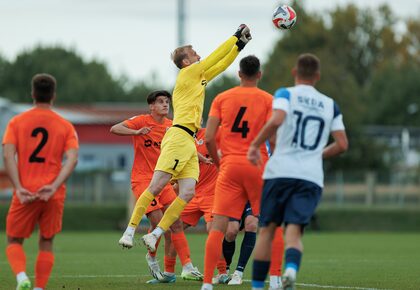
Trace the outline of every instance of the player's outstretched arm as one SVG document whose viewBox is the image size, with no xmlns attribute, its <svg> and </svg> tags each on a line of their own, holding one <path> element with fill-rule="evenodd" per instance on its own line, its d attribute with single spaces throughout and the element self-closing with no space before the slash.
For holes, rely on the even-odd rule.
<svg viewBox="0 0 420 290">
<path fill-rule="evenodd" d="M 238 49 L 234 46 L 229 53 L 222 59 L 210 68 L 209 69 L 205 71 L 205 76 L 208 82 L 215 78 L 218 75 L 228 68 L 233 62 L 238 55 L 239 53 Z"/>
<path fill-rule="evenodd" d="M 65 151 L 66 160 L 59 173 L 57 177 L 51 184 L 45 185 L 39 189 L 37 193 L 39 196 L 40 200 L 48 201 L 61 185 L 66 181 L 73 171 L 77 163 L 78 157 L 78 149 L 73 148 Z"/>
<path fill-rule="evenodd" d="M 124 122 L 121 122 L 111 127 L 110 132 L 116 135 L 125 136 L 131 136 L 138 135 L 147 134 L 151 131 L 152 127 L 144 127 L 137 130 L 129 128 Z"/>
<path fill-rule="evenodd" d="M 346 133 L 344 130 L 340 130 L 331 132 L 331 133 L 335 141 L 323 149 L 323 158 L 325 159 L 336 156 L 348 150 L 348 141 Z"/>
<path fill-rule="evenodd" d="M 229 54 L 234 47 L 236 51 L 240 50 L 238 46 L 237 45 L 238 40 L 242 37 L 242 34 L 249 34 L 249 29 L 246 25 L 242 24 L 241 24 L 236 31 L 233 36 L 232 36 L 226 41 L 222 44 L 207 57 L 200 62 L 200 64 L 205 71 L 209 70 L 209 69 Z"/>
<path fill-rule="evenodd" d="M 220 162 L 219 161 L 219 157 L 216 142 L 216 137 L 217 133 L 220 123 L 220 119 L 216 117 L 212 116 L 209 116 L 207 123 L 205 135 L 205 140 L 207 149 L 211 158 L 212 158 L 213 162 L 216 166 L 217 167 L 219 167 Z"/>
<path fill-rule="evenodd" d="M 271 117 L 261 130 L 255 139 L 254 139 L 249 148 L 247 157 L 250 162 L 255 165 L 259 165 L 261 163 L 260 146 L 273 135 L 275 134 L 277 129 L 283 122 L 286 116 L 286 112 L 278 109 L 274 109 Z"/>
</svg>

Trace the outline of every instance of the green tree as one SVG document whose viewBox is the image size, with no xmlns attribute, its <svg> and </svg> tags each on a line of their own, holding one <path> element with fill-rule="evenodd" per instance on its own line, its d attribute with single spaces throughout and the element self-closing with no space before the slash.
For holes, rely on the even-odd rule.
<svg viewBox="0 0 420 290">
<path fill-rule="evenodd" d="M 0 95 L 19 102 L 30 100 L 30 82 L 33 75 L 37 73 L 44 72 L 49 73 L 56 77 L 58 83 L 57 87 L 58 103 L 85 103 L 103 101 L 111 101 L 124 100 L 125 94 L 121 84 L 112 77 L 104 64 L 94 60 L 89 62 L 85 61 L 73 51 L 58 47 L 38 47 L 32 50 L 24 52 L 18 55 L 15 61 L 6 64 L 3 71 L 0 75 Z"/>
</svg>

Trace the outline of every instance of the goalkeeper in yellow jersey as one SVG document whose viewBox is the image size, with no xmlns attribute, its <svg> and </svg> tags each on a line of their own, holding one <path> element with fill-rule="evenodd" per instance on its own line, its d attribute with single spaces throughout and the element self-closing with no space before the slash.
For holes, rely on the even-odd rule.
<svg viewBox="0 0 420 290">
<path fill-rule="evenodd" d="M 195 187 L 199 174 L 199 166 L 197 152 L 195 144 L 195 135 L 200 127 L 204 103 L 206 84 L 226 69 L 235 59 L 251 38 L 250 31 L 246 25 L 242 24 L 233 35 L 206 58 L 200 61 L 200 57 L 190 45 L 180 47 L 174 50 L 172 57 L 174 63 L 180 70 L 176 82 L 173 94 L 173 102 L 174 114 L 173 125 L 166 133 L 161 144 L 161 153 L 157 162 L 152 179 L 148 187 L 141 195 L 137 201 L 127 228 L 119 241 L 120 246 L 132 248 L 135 230 L 150 203 L 158 195 L 171 179 L 178 181 L 179 189 L 179 195 L 168 208 L 158 226 L 149 234 L 142 237 L 142 241 L 151 251 L 155 250 L 157 240 L 178 219 L 185 206 L 193 197 L 195 193 Z"/>
</svg>

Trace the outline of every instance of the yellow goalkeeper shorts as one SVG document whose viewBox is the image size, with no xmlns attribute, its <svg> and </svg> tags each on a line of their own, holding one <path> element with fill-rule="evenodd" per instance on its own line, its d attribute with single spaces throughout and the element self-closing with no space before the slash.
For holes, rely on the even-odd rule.
<svg viewBox="0 0 420 290">
<path fill-rule="evenodd" d="M 161 144 L 161 152 L 156 165 L 155 170 L 166 172 L 172 174 L 172 179 L 177 180 L 177 179 L 192 178 L 198 181 L 199 173 L 199 164 L 196 146 L 195 145 L 195 139 L 185 131 L 182 128 L 172 127 L 166 132 Z"/>
</svg>

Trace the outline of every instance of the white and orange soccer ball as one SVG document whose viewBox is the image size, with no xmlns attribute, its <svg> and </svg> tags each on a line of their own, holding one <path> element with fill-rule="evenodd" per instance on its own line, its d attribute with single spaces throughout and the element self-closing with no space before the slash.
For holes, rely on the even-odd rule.
<svg viewBox="0 0 420 290">
<path fill-rule="evenodd" d="M 274 12 L 273 14 L 272 21 L 275 27 L 279 29 L 289 29 L 295 25 L 297 17 L 297 15 L 293 8 L 287 5 L 282 5 L 278 7 L 277 7 Z"/>
</svg>

